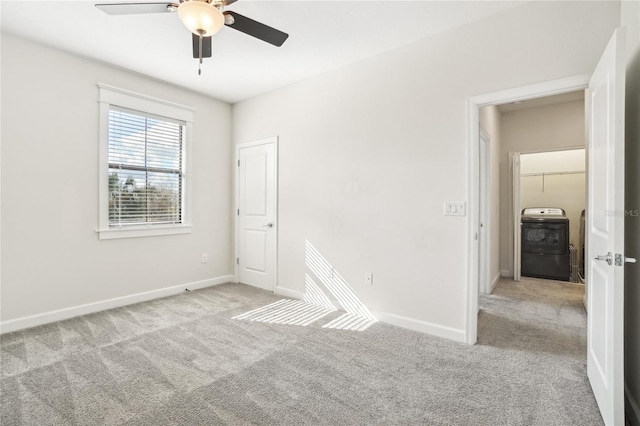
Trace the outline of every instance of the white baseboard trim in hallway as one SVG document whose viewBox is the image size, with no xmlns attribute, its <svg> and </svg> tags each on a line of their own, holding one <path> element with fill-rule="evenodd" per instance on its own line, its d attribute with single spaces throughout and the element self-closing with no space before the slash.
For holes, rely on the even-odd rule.
<svg viewBox="0 0 640 426">
<path fill-rule="evenodd" d="M 640 426 L 640 407 L 634 396 L 631 392 L 626 383 L 625 384 L 625 396 L 631 408 L 627 413 L 631 426 Z"/>
<path fill-rule="evenodd" d="M 47 312 L 6 321 L 0 323 L 0 333 L 6 333 L 50 323 L 105 310 L 124 306 L 146 301 L 178 294 L 182 292 L 186 289 L 195 290 L 234 281 L 235 275 L 226 275 L 224 276 L 163 288 L 105 300 Z"/>
<path fill-rule="evenodd" d="M 501 277 L 513 277 L 513 275 L 510 271 L 505 269 L 506 270 L 501 270 L 500 273 Z"/>
<path fill-rule="evenodd" d="M 495 288 L 495 287 L 499 281 L 502 277 L 503 276 L 501 272 L 499 272 L 494 278 L 491 283 L 490 286 L 489 290 L 489 294 L 492 293 Z"/>
</svg>

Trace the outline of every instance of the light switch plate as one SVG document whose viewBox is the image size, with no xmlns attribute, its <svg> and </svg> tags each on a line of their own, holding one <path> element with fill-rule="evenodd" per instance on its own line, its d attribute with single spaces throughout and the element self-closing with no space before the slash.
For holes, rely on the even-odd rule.
<svg viewBox="0 0 640 426">
<path fill-rule="evenodd" d="M 448 216 L 466 216 L 466 202 L 460 201 L 446 201 L 444 208 L 444 214 Z"/>
</svg>

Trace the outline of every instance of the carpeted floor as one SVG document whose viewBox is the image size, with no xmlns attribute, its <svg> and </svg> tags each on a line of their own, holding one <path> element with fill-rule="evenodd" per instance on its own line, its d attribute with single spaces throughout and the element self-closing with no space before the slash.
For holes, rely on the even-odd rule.
<svg viewBox="0 0 640 426">
<path fill-rule="evenodd" d="M 492 296 L 482 296 L 478 345 L 469 346 L 376 322 L 361 332 L 322 328 L 342 313 L 337 311 L 307 326 L 289 325 L 240 320 L 231 318 L 282 299 L 246 285 L 227 284 L 0 336 L 2 367 L 0 425 L 219 425 L 372 425 L 602 425 L 586 376 L 585 320 L 581 286 L 542 280 L 524 280 L 520 283 L 502 280 Z"/>
</svg>

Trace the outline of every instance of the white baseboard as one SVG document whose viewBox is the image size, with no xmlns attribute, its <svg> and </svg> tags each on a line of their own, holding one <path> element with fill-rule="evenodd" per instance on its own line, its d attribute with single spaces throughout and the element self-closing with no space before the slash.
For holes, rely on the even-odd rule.
<svg viewBox="0 0 640 426">
<path fill-rule="evenodd" d="M 625 396 L 631 408 L 626 414 L 629 419 L 631 426 L 640 426 L 640 407 L 637 401 L 625 382 Z"/>
<path fill-rule="evenodd" d="M 500 270 L 500 273 L 501 277 L 505 277 L 510 278 L 508 277 L 513 277 L 513 274 L 508 270 Z"/>
<path fill-rule="evenodd" d="M 465 341 L 464 331 L 402 316 L 383 312 L 371 312 L 378 321 L 392 325 L 420 332 L 461 342 Z M 276 294 L 283 296 L 302 300 L 305 297 L 303 292 L 280 286 L 276 287 Z M 339 309 L 343 309 L 340 303 L 336 299 L 329 298 L 332 303 Z"/>
<path fill-rule="evenodd" d="M 105 310 L 124 306 L 150 300 L 169 296 L 181 293 L 186 289 L 191 290 L 196 290 L 233 281 L 234 277 L 233 274 L 189 283 L 188 283 L 110 299 L 62 309 L 47 312 L 6 321 L 0 323 L 0 333 L 6 333 L 50 323 Z"/>
<path fill-rule="evenodd" d="M 489 292 L 489 294 L 491 294 L 495 288 L 495 287 L 502 277 L 502 271 L 499 271 L 493 279 L 490 285 Z"/>
<path fill-rule="evenodd" d="M 282 296 L 302 300 L 304 297 L 304 293 L 297 290 L 295 290 L 280 286 L 277 286 L 276 289 L 275 293 Z"/>
<path fill-rule="evenodd" d="M 465 342 L 465 332 L 462 330 L 452 328 L 419 320 L 392 314 L 379 312 L 374 312 L 373 315 L 381 322 L 412 330 L 460 342 Z"/>
</svg>

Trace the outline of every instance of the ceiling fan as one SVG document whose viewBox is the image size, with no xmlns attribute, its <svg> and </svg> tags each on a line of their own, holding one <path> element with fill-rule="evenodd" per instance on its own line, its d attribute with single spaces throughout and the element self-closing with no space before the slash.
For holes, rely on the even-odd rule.
<svg viewBox="0 0 640 426">
<path fill-rule="evenodd" d="M 106 3 L 94 5 L 100 10 L 110 15 L 121 15 L 177 12 L 179 19 L 192 34 L 193 58 L 199 58 L 199 63 L 202 64 L 202 59 L 212 56 L 211 37 L 220 30 L 224 25 L 279 47 L 287 40 L 288 34 L 232 11 L 223 11 L 224 7 L 236 2 L 238 0 L 177 0 L 177 3 L 160 2 L 152 3 Z M 198 74 L 202 73 L 199 68 Z"/>
</svg>

